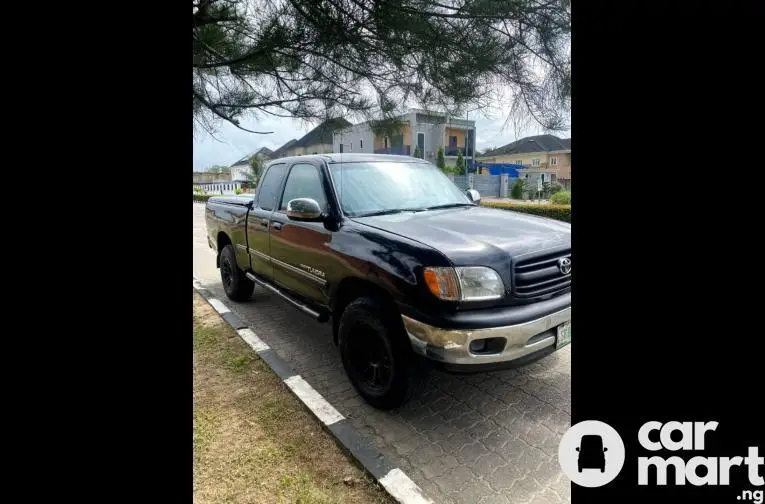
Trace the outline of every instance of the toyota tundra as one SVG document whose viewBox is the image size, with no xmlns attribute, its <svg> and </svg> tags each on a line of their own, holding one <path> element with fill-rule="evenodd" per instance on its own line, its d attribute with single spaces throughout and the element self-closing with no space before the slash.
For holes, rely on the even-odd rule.
<svg viewBox="0 0 765 504">
<path fill-rule="evenodd" d="M 427 369 L 434 366 L 449 372 L 477 372 L 519 366 L 545 356 L 571 342 L 571 224 L 526 214 L 480 206 L 480 195 L 471 188 L 464 193 L 439 168 L 421 159 L 404 156 L 347 153 L 291 157 L 269 162 L 253 195 L 211 197 L 205 206 L 208 244 L 216 252 L 223 290 L 233 302 L 248 301 L 257 284 L 316 320 L 331 323 L 333 338 L 350 381 L 359 394 L 373 406 L 385 410 L 402 405 L 422 381 Z"/>
</svg>

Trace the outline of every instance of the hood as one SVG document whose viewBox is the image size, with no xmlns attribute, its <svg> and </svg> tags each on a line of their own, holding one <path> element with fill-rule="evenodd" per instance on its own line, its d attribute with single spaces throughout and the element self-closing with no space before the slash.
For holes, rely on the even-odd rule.
<svg viewBox="0 0 765 504">
<path fill-rule="evenodd" d="M 481 265 L 493 267 L 498 271 L 505 270 L 511 259 L 517 256 L 562 246 L 570 246 L 571 225 L 560 221 L 511 211 L 475 206 L 439 210 L 353 218 L 357 222 L 418 241 L 443 253 L 456 266 L 465 265 Z"/>
</svg>

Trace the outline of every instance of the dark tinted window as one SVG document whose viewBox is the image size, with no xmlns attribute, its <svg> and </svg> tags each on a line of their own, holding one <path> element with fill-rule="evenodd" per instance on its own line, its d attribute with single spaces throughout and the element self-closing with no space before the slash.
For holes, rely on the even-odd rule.
<svg viewBox="0 0 765 504">
<path fill-rule="evenodd" d="M 586 451 L 597 450 L 602 450 L 602 438 L 597 435 L 586 435 L 581 438 L 581 445 L 582 449 Z"/>
<path fill-rule="evenodd" d="M 282 210 L 286 210 L 288 202 L 292 199 L 299 198 L 310 198 L 316 200 L 324 211 L 326 207 L 326 198 L 319 170 L 315 166 L 306 164 L 299 164 L 293 166 L 289 174 L 285 187 L 280 208 Z"/>
<path fill-rule="evenodd" d="M 264 177 L 258 195 L 258 207 L 267 210 L 273 210 L 275 205 L 284 175 L 286 171 L 286 164 L 278 164 L 270 167 Z"/>
</svg>

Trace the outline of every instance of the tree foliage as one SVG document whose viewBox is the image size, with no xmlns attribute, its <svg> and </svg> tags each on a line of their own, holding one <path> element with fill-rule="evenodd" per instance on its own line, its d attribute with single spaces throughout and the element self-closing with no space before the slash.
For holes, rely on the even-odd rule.
<svg viewBox="0 0 765 504">
<path fill-rule="evenodd" d="M 445 171 L 446 166 L 445 164 L 444 151 L 443 147 L 439 147 L 437 154 L 437 159 L 436 163 L 437 165 L 440 169 Z"/>
<path fill-rule="evenodd" d="M 514 199 L 521 199 L 523 195 L 524 187 L 524 179 L 518 178 L 514 183 L 511 189 L 511 197 Z"/>
<path fill-rule="evenodd" d="M 353 115 L 388 119 L 412 104 L 460 116 L 467 104 L 489 105 L 509 89 L 513 94 L 513 111 L 527 115 L 549 130 L 565 128 L 570 97 L 570 0 L 193 0 L 193 114 L 196 124 L 211 133 L 220 119 L 238 125 L 247 112 L 312 120 Z"/>
<path fill-rule="evenodd" d="M 465 160 L 464 158 L 461 150 L 459 150 L 457 156 L 455 164 L 456 170 L 457 168 L 457 173 L 462 174 L 468 174 L 466 173 L 465 164 Z"/>
<path fill-rule="evenodd" d="M 401 134 L 407 124 L 399 117 L 389 117 L 389 118 L 369 120 L 370 129 L 375 136 L 392 138 Z"/>
<path fill-rule="evenodd" d="M 265 164 L 262 158 L 258 155 L 254 155 L 249 158 L 249 169 L 245 175 L 249 183 L 254 187 L 257 183 L 262 173 Z"/>
</svg>

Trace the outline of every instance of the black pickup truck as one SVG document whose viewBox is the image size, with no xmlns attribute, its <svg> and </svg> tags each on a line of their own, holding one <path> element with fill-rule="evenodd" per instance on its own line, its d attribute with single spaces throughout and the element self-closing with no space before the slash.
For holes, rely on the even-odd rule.
<svg viewBox="0 0 765 504">
<path fill-rule="evenodd" d="M 277 159 L 269 163 L 253 196 L 211 197 L 205 206 L 209 246 L 217 251 L 217 261 L 226 295 L 234 301 L 246 301 L 258 284 L 320 322 L 332 321 L 334 340 L 340 348 L 343 365 L 354 387 L 367 402 L 382 410 L 399 406 L 409 398 L 429 367 L 436 366 L 448 372 L 485 371 L 520 365 L 541 358 L 570 342 L 571 260 L 570 224 L 531 215 L 479 206 L 480 195 L 472 189 L 464 193 L 440 170 L 426 161 L 406 156 L 354 154 L 328 154 Z"/>
</svg>

